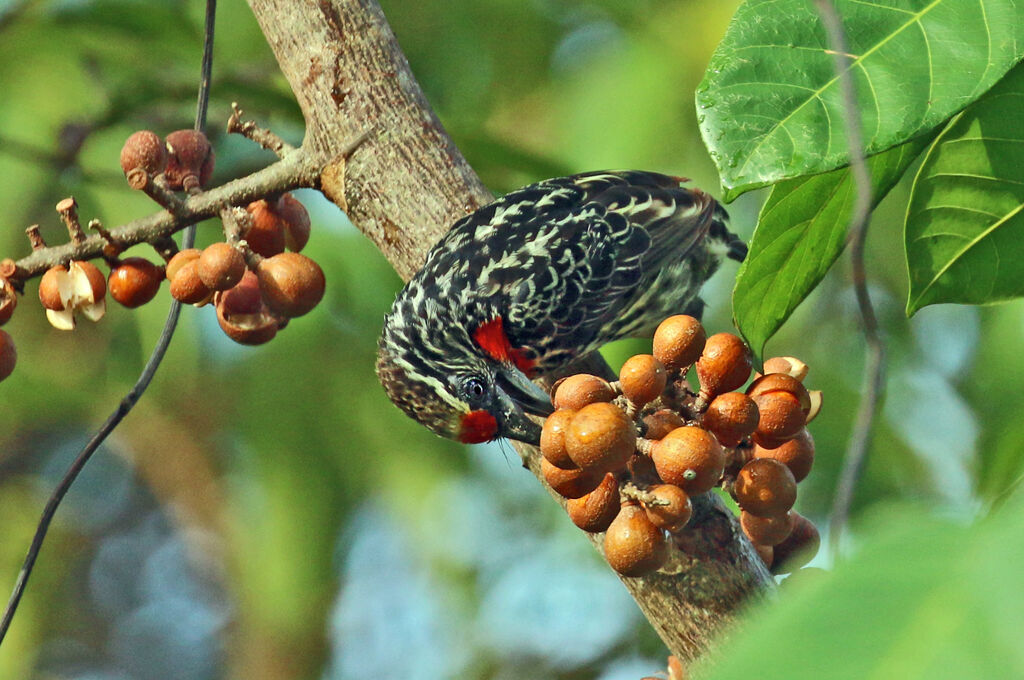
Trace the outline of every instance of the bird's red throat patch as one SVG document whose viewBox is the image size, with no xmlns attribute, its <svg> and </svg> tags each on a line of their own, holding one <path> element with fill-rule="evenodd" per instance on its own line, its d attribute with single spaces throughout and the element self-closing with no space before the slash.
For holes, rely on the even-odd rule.
<svg viewBox="0 0 1024 680">
<path fill-rule="evenodd" d="M 517 368 L 528 376 L 533 377 L 535 370 L 535 361 L 525 356 L 523 351 L 512 347 L 509 339 L 504 329 L 502 317 L 498 316 L 491 320 L 480 325 L 473 333 L 473 338 L 477 345 L 487 353 L 493 359 L 504 362 L 512 362 Z"/>
<path fill-rule="evenodd" d="M 486 410 L 476 410 L 463 415 L 461 421 L 461 429 L 458 439 L 464 443 L 481 443 L 490 441 L 496 438 L 498 427 L 495 417 Z"/>
</svg>

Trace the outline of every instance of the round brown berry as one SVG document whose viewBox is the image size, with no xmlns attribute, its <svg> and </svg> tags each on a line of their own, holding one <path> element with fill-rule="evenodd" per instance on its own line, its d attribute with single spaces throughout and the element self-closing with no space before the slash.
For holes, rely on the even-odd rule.
<svg viewBox="0 0 1024 680">
<path fill-rule="evenodd" d="M 565 436 L 572 419 L 577 413 L 572 409 L 559 409 L 546 418 L 542 431 L 540 441 L 540 447 L 542 454 L 551 464 L 563 469 L 571 469 L 577 467 L 569 456 L 565 446 Z"/>
<path fill-rule="evenodd" d="M 787 467 L 775 460 L 762 458 L 752 460 L 742 467 L 737 476 L 734 487 L 734 491 L 737 502 L 743 510 L 760 517 L 766 517 L 782 515 L 789 511 L 795 502 L 797 491 L 795 479 Z"/>
<path fill-rule="evenodd" d="M 758 407 L 759 419 L 754 435 L 754 442 L 766 449 L 776 448 L 795 436 L 805 427 L 806 421 L 805 414 L 796 398 L 788 393 L 779 391 L 760 395 L 752 398 Z"/>
<path fill-rule="evenodd" d="M 572 461 L 580 468 L 598 470 L 602 472 L 616 471 L 624 467 L 635 451 L 636 434 L 634 425 L 618 407 L 611 403 L 599 402 L 582 407 L 574 416 L 565 435 L 565 447 Z"/>
<path fill-rule="evenodd" d="M 642 576 L 658 569 L 665 563 L 668 554 L 667 546 L 663 532 L 652 524 L 644 510 L 637 505 L 631 503 L 622 505 L 617 515 L 608 528 L 604 540 L 604 550 L 606 558 L 612 568 L 622 575 L 634 577 Z"/>
<path fill-rule="evenodd" d="M 180 251 L 172 257 L 165 267 L 165 276 L 169 282 L 174 278 L 180 268 L 188 262 L 198 259 L 202 255 L 201 251 L 195 248 L 192 248 Z"/>
<path fill-rule="evenodd" d="M 13 371 L 15 367 L 17 359 L 17 353 L 14 341 L 11 335 L 5 331 L 0 330 L 0 381 L 6 379 Z"/>
<path fill-rule="evenodd" d="M 300 252 L 308 242 L 311 231 L 311 224 L 308 212 L 301 202 L 289 193 L 284 193 L 278 201 L 276 208 L 284 227 L 286 248 L 294 252 Z"/>
<path fill-rule="evenodd" d="M 658 398 L 664 390 L 667 382 L 667 375 L 664 365 L 652 355 L 641 354 L 630 357 L 623 365 L 619 377 L 623 394 L 637 406 L 642 406 Z"/>
<path fill-rule="evenodd" d="M 569 499 L 582 497 L 595 489 L 604 478 L 604 472 L 598 470 L 566 469 L 559 468 L 551 464 L 547 459 L 542 457 L 541 462 L 542 473 L 549 486 L 562 496 Z"/>
<path fill-rule="evenodd" d="M 239 282 L 246 271 L 246 263 L 241 251 L 225 242 L 216 242 L 203 250 L 198 262 L 197 271 L 204 285 L 212 291 L 221 291 L 230 289 Z"/>
<path fill-rule="evenodd" d="M 224 308 L 228 316 L 243 315 L 250 315 L 267 312 L 259 287 L 258 281 L 254 273 L 246 271 L 241 280 L 237 285 L 227 291 L 223 291 L 216 296 L 216 303 Z"/>
<path fill-rule="evenodd" d="M 766 449 L 756 444 L 753 453 L 754 458 L 769 458 L 777 460 L 787 466 L 793 474 L 795 481 L 799 483 L 808 476 L 813 464 L 815 450 L 813 436 L 804 428 L 795 437 L 787 441 L 780 446 L 772 449 Z"/>
<path fill-rule="evenodd" d="M 111 296 L 120 304 L 129 308 L 136 308 L 152 300 L 156 295 L 164 278 L 164 269 L 141 257 L 130 257 L 122 260 L 111 270 L 108 279 L 108 285 Z"/>
<path fill-rule="evenodd" d="M 264 299 L 271 311 L 288 318 L 300 317 L 312 310 L 322 300 L 325 290 L 325 280 L 323 272 L 317 263 L 302 254 L 286 252 L 261 260 L 257 266 L 257 276 Z"/>
<path fill-rule="evenodd" d="M 620 504 L 619 497 L 619 485 L 613 473 L 606 473 L 605 477 L 597 488 L 582 497 L 568 500 L 566 507 L 568 515 L 575 525 L 586 532 L 597 533 L 606 530 L 618 513 Z"/>
<path fill-rule="evenodd" d="M 65 265 L 57 265 L 47 270 L 40 279 L 38 294 L 42 305 L 46 310 L 63 311 L 66 307 L 72 295 L 70 282 L 67 276 L 68 270 Z"/>
<path fill-rule="evenodd" d="M 575 374 L 567 377 L 559 381 L 556 386 L 553 401 L 555 407 L 560 409 L 564 408 L 578 410 L 592 403 L 609 402 L 615 398 L 615 394 L 608 382 L 598 376 L 587 374 Z"/>
<path fill-rule="evenodd" d="M 820 546 L 820 534 L 812 522 L 794 511 L 792 531 L 788 537 L 774 548 L 774 561 L 772 565 L 772 572 L 778 574 L 783 574 L 802 568 L 815 556 Z"/>
<path fill-rule="evenodd" d="M 696 363 L 696 368 L 700 384 L 700 395 L 708 401 L 719 394 L 737 389 L 745 383 L 752 369 L 752 357 L 749 349 L 738 336 L 728 333 L 717 333 L 708 338 L 703 351 Z"/>
<path fill-rule="evenodd" d="M 279 328 L 279 323 L 269 312 L 263 302 L 256 277 L 252 272 L 246 271 L 241 281 L 231 289 L 216 294 L 215 301 L 218 323 L 227 336 L 236 342 L 247 345 L 257 345 L 265 343 L 274 338 Z"/>
<path fill-rule="evenodd" d="M 166 146 L 168 153 L 165 177 L 170 188 L 174 190 L 189 190 L 206 186 L 210 179 L 214 168 L 215 154 L 205 134 L 195 130 L 178 130 L 167 135 Z"/>
<path fill-rule="evenodd" d="M 722 445 L 729 447 L 735 447 L 745 438 L 750 435 L 756 430 L 759 420 L 758 406 L 747 396 L 738 392 L 726 392 L 714 398 L 703 415 L 702 425 L 713 433 Z"/>
<path fill-rule="evenodd" d="M 279 326 L 272 318 L 264 316 L 247 319 L 237 317 L 231 318 L 226 317 L 222 307 L 218 306 L 217 311 L 218 323 L 224 333 L 231 339 L 240 344 L 251 346 L 265 344 L 275 337 Z"/>
<path fill-rule="evenodd" d="M 653 354 L 666 368 L 675 371 L 688 367 L 697 361 L 703 351 L 707 339 L 705 331 L 700 321 L 690 315 L 675 315 L 663 321 L 655 332 L 653 340 Z"/>
<path fill-rule="evenodd" d="M 724 470 L 725 460 L 724 450 L 712 434 L 699 427 L 689 426 L 675 429 L 655 444 L 651 456 L 659 475 L 664 482 L 679 486 L 691 497 L 707 491 L 717 485 Z"/>
<path fill-rule="evenodd" d="M 674 429 L 685 426 L 685 421 L 680 415 L 669 409 L 661 409 L 644 417 L 643 422 L 646 428 L 645 438 L 656 440 L 661 439 Z"/>
<path fill-rule="evenodd" d="M 740 515 L 741 527 L 751 542 L 757 545 L 772 546 L 776 545 L 785 539 L 791 532 L 793 525 L 793 512 L 788 512 L 777 516 L 759 517 L 743 510 Z"/>
<path fill-rule="evenodd" d="M 167 161 L 167 151 L 163 141 L 157 134 L 147 130 L 142 130 L 134 133 L 126 140 L 120 153 L 120 165 L 126 177 L 132 170 L 140 169 L 149 175 L 157 175 L 163 172 Z"/>
<path fill-rule="evenodd" d="M 780 373 L 788 375 L 799 381 L 803 381 L 809 370 L 807 364 L 800 360 L 794 357 L 774 357 L 765 361 L 764 366 L 764 374 Z"/>
<path fill-rule="evenodd" d="M 187 304 L 201 304 L 207 302 L 212 293 L 203 283 L 198 272 L 198 257 L 181 265 L 170 282 L 170 294 L 178 301 Z"/>
<path fill-rule="evenodd" d="M 692 506 L 689 496 L 678 486 L 670 484 L 662 484 L 649 487 L 647 491 L 655 502 L 643 504 L 649 520 L 657 527 L 672 532 L 682 529 L 689 521 L 692 515 Z"/>
<path fill-rule="evenodd" d="M 251 218 L 251 224 L 244 234 L 244 238 L 250 249 L 264 257 L 271 257 L 284 251 L 287 243 L 286 226 L 277 211 L 267 200 L 262 199 L 250 203 L 246 209 Z"/>
<path fill-rule="evenodd" d="M 770 373 L 762 376 L 753 381 L 746 391 L 747 395 L 752 398 L 756 398 L 766 394 L 778 392 L 788 394 L 797 400 L 805 414 L 809 411 L 811 405 L 809 393 L 802 383 L 791 376 L 781 373 Z"/>
</svg>

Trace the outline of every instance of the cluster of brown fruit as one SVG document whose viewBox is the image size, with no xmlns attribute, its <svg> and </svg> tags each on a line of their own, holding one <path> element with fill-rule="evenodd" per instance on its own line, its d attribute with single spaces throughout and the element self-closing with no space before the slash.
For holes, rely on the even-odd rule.
<svg viewBox="0 0 1024 680">
<path fill-rule="evenodd" d="M 567 498 L 567 514 L 578 527 L 589 532 L 604 532 L 604 552 L 613 569 L 626 576 L 641 576 L 662 567 L 668 554 L 665 532 L 682 532 L 692 516 L 691 498 L 719 486 L 728 491 L 741 509 L 740 524 L 766 564 L 779 574 L 798 568 L 818 541 L 817 531 L 807 519 L 792 511 L 798 482 L 808 475 L 814 459 L 814 443 L 805 426 L 821 408 L 821 392 L 809 392 L 802 383 L 808 366 L 791 356 L 766 360 L 763 371 L 742 391 L 752 372 L 752 354 L 735 334 L 720 333 L 707 337 L 701 322 L 685 314 L 667 318 L 655 332 L 652 355 L 635 355 L 625 362 L 615 383 L 586 373 L 567 377 L 554 385 L 553 402 L 557 410 L 546 420 L 541 437 L 542 474 L 555 491 Z M 695 366 L 700 391 L 692 391 L 686 378 L 690 368 Z"/>
<path fill-rule="evenodd" d="M 253 345 L 268 342 L 292 318 L 307 314 L 321 301 L 325 290 L 324 274 L 315 261 L 299 253 L 310 238 L 310 219 L 304 205 L 286 192 L 272 201 L 263 199 L 250 203 L 242 216 L 228 216 L 237 225 L 224 225 L 230 240 L 213 244 L 204 250 L 188 249 L 177 253 L 167 262 L 165 272 L 172 296 L 183 303 L 201 306 L 211 301 L 215 304 L 219 325 L 230 338 L 240 343 Z M 169 135 L 164 145 L 152 131 L 135 132 L 126 142 L 121 152 L 121 164 L 130 185 L 143 188 L 162 172 L 170 188 L 203 186 L 213 171 L 212 152 L 203 134 L 192 131 L 179 131 Z"/>
<path fill-rule="evenodd" d="M 201 306 L 213 301 L 220 326 L 231 339 L 244 344 L 261 344 L 270 340 L 292 318 L 308 313 L 321 301 L 325 291 L 324 273 L 316 262 L 300 253 L 310 238 L 310 218 L 302 203 L 286 192 L 272 200 L 261 199 L 247 205 L 244 211 L 224 211 L 227 241 L 215 243 L 204 250 L 165 251 L 166 241 L 157 249 L 168 261 L 158 265 L 143 257 L 119 257 L 125 248 L 109 232 L 94 224 L 107 242 L 103 255 L 111 270 L 107 277 L 90 261 L 75 260 L 49 268 L 40 279 L 39 298 L 51 324 L 58 329 L 72 330 L 79 315 L 96 322 L 105 315 L 107 293 L 124 307 L 136 308 L 155 298 L 163 280 L 168 280 L 171 295 L 181 302 Z M 172 212 L 180 200 L 173 192 L 198 193 L 208 183 L 214 168 L 214 151 L 204 134 L 193 130 L 179 130 L 162 139 L 150 130 L 133 133 L 121 148 L 120 163 L 131 188 L 141 190 Z M 12 260 L 0 262 L 0 326 L 10 319 L 17 304 L 17 291 L 12 283 L 18 272 Z M 74 198 L 61 201 L 56 207 L 76 244 L 85 242 Z M 0 329 L 0 381 L 13 373 L 17 356 L 12 336 Z M 34 249 L 46 249 L 37 225 L 27 230 Z"/>
<path fill-rule="evenodd" d="M 170 294 L 181 302 L 201 306 L 213 300 L 220 326 L 231 339 L 243 344 L 255 345 L 267 342 L 292 318 L 306 314 L 319 303 L 325 293 L 325 281 L 322 269 L 311 259 L 296 252 L 283 252 L 266 258 L 254 253 L 242 244 L 233 245 L 219 241 L 203 250 L 189 249 L 176 253 L 166 265 L 166 275 L 170 282 Z"/>
</svg>

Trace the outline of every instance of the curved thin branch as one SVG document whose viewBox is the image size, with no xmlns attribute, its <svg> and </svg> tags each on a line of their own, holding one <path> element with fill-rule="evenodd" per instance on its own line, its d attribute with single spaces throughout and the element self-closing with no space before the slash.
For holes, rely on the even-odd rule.
<svg viewBox="0 0 1024 680">
<path fill-rule="evenodd" d="M 844 461 L 834 502 L 830 527 L 830 546 L 833 556 L 838 556 L 841 539 L 851 505 L 854 491 L 866 461 L 874 417 L 878 410 L 884 375 L 884 346 L 880 335 L 878 321 L 868 292 L 864 253 L 871 208 L 871 180 L 863 152 L 863 135 L 844 31 L 839 14 L 831 0 L 815 0 L 832 49 L 845 109 L 843 124 L 851 157 L 850 166 L 856 192 L 849 230 L 852 277 L 867 347 L 864 370 L 862 397 Z"/>
<path fill-rule="evenodd" d="M 39 522 L 0 624 L 0 645 L 4 639 L 15 614 L 52 520 L 65 495 L 95 451 L 137 403 L 153 378 L 165 354 L 177 325 L 181 304 L 174 299 L 159 339 L 136 383 L 107 420 L 93 436 L 72 463 L 46 503 Z"/>
<path fill-rule="evenodd" d="M 143 395 L 163 360 L 175 332 L 180 315 L 181 303 L 177 300 L 172 300 L 159 338 L 135 384 L 104 423 L 77 456 L 51 495 L 42 513 L 33 538 L 0 623 L 0 645 L 5 638 L 25 590 L 51 523 L 60 504 L 84 467 L 101 444 L 128 414 Z M 216 0 L 207 0 L 204 42 L 195 129 L 202 132 L 205 128 L 212 60 L 213 37 L 216 11 Z M 182 242 L 185 248 L 191 247 L 195 234 L 194 222 L 186 228 Z M 80 234 L 76 216 L 74 223 Z M 80 235 L 72 241 L 82 241 Z"/>
</svg>

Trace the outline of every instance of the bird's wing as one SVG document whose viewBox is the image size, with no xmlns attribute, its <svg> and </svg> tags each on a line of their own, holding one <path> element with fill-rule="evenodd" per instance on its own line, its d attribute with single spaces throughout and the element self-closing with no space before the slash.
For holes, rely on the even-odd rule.
<svg viewBox="0 0 1024 680">
<path fill-rule="evenodd" d="M 559 363 L 567 357 L 557 355 L 561 348 L 590 348 L 607 342 L 608 321 L 625 313 L 660 269 L 684 260 L 707 232 L 715 202 L 704 194 L 679 187 L 682 179 L 648 172 L 600 172 L 544 181 L 513 192 L 455 224 L 449 233 L 431 254 L 425 267 L 436 284 L 461 293 L 460 304 L 478 309 L 490 306 L 491 313 L 505 318 L 505 330 L 514 346 L 525 348 L 546 363 Z"/>
</svg>

